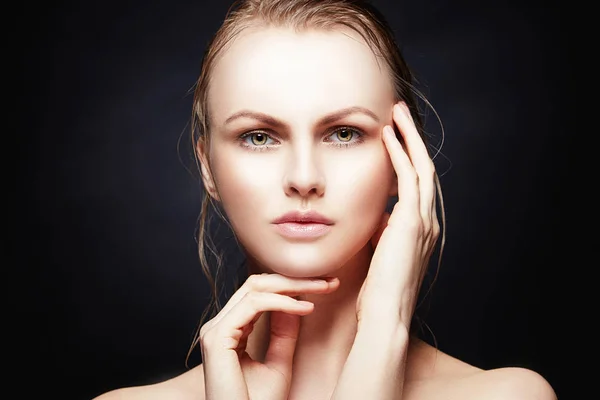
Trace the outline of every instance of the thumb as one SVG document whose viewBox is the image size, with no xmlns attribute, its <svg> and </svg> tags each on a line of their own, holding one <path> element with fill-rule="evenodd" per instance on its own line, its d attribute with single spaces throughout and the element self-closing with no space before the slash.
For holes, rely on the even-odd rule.
<svg viewBox="0 0 600 400">
<path fill-rule="evenodd" d="M 278 371 L 285 377 L 287 382 L 291 382 L 292 363 L 298 337 L 300 322 L 300 316 L 278 311 L 272 311 L 270 317 L 270 341 L 269 346 L 266 352 L 264 364 L 269 367 Z"/>
</svg>

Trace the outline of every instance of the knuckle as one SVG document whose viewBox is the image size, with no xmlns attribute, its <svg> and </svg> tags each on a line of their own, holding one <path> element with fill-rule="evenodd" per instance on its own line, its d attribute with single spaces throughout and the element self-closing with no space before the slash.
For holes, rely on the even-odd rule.
<svg viewBox="0 0 600 400">
<path fill-rule="evenodd" d="M 257 279 L 258 275 L 256 274 L 250 274 L 246 280 L 246 285 L 249 286 L 253 286 L 255 283 Z"/>
<path fill-rule="evenodd" d="M 260 293 L 255 291 L 248 291 L 244 296 L 244 301 L 249 305 L 255 309 L 258 305 L 262 297 Z"/>
<path fill-rule="evenodd" d="M 213 330 L 209 328 L 211 327 L 207 325 L 204 325 L 200 330 L 199 336 L 201 345 L 204 345 L 210 342 L 211 338 L 211 333 L 209 333 Z"/>
<path fill-rule="evenodd" d="M 246 285 L 250 291 L 255 290 L 259 290 L 261 286 L 261 282 L 265 274 L 253 274 L 248 277 L 246 281 Z"/>
<path fill-rule="evenodd" d="M 207 328 L 205 324 L 204 326 L 202 326 L 200 330 L 199 335 L 201 339 L 205 337 L 206 336 Z"/>
<path fill-rule="evenodd" d="M 426 237 L 430 236 L 433 231 L 431 224 L 426 220 L 424 220 L 421 225 L 421 229 L 420 232 L 422 235 L 422 236 Z"/>
<path fill-rule="evenodd" d="M 441 229 L 439 222 L 436 220 L 435 222 L 434 220 L 433 229 L 432 227 L 433 233 L 433 237 L 437 239 L 439 236 Z"/>
</svg>

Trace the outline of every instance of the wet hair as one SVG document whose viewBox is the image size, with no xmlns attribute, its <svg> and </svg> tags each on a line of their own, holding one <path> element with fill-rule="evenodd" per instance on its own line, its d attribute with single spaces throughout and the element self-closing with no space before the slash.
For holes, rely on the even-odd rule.
<svg viewBox="0 0 600 400">
<path fill-rule="evenodd" d="M 209 42 L 203 56 L 200 75 L 195 85 L 191 126 L 191 137 L 196 165 L 199 171 L 201 155 L 207 165 L 211 165 L 209 150 L 200 155 L 198 143 L 202 143 L 203 149 L 210 149 L 211 129 L 208 100 L 211 76 L 219 58 L 233 41 L 244 31 L 255 28 L 287 28 L 299 33 L 309 30 L 323 30 L 332 32 L 349 29 L 359 34 L 372 50 L 378 62 L 382 61 L 393 82 L 395 102 L 402 101 L 407 104 L 417 129 L 428 149 L 432 147 L 424 130 L 420 102 L 437 114 L 427 99 L 415 87 L 416 80 L 402 55 L 393 31 L 384 17 L 373 5 L 366 1 L 344 0 L 242 0 L 233 2 L 226 15 L 223 23 Z M 199 330 L 204 321 L 215 316 L 221 309 L 221 296 L 226 283 L 224 279 L 223 256 L 208 233 L 211 223 L 211 208 L 231 228 L 219 204 L 204 189 L 197 233 L 198 250 L 201 267 L 211 288 L 211 297 L 202 317 L 187 357 L 199 343 Z M 441 260 L 445 239 L 445 216 L 439 176 L 435 173 L 436 192 L 439 197 L 442 220 L 442 235 L 437 268 L 431 284 L 435 281 Z M 239 287 L 235 276 L 233 290 Z M 213 258 L 212 268 L 208 258 Z M 418 316 L 415 321 L 420 322 Z"/>
</svg>

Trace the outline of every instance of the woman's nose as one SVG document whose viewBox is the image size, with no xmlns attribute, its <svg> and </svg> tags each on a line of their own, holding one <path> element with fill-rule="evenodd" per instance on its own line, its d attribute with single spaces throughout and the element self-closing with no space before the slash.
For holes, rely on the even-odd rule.
<svg viewBox="0 0 600 400">
<path fill-rule="evenodd" d="M 288 196 L 299 195 L 302 197 L 306 197 L 313 195 L 320 197 L 324 194 L 325 188 L 325 178 L 322 172 L 319 164 L 318 155 L 312 145 L 308 144 L 299 148 L 295 148 L 291 154 L 287 169 L 284 176 L 284 190 Z"/>
</svg>

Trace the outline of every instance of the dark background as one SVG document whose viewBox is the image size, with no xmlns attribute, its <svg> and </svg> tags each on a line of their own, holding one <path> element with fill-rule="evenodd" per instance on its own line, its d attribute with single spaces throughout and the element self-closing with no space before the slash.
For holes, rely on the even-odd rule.
<svg viewBox="0 0 600 400">
<path fill-rule="evenodd" d="M 25 270 L 28 304 L 13 298 L 17 314 L 32 324 L 22 335 L 33 357 L 24 358 L 27 375 L 34 373 L 35 381 L 25 388 L 32 393 L 38 390 L 72 399 L 86 399 L 118 387 L 152 383 L 184 372 L 186 353 L 207 298 L 207 286 L 200 269 L 194 237 L 201 191 L 195 175 L 188 173 L 188 147 L 177 148 L 181 136 L 186 144 L 192 95 L 205 45 L 224 17 L 229 2 L 108 0 L 100 2 L 62 2 L 19 10 L 23 19 L 8 40 L 19 38 L 17 78 L 6 77 L 18 86 L 17 104 L 23 108 L 14 134 L 25 141 L 17 174 L 17 191 L 25 195 L 19 203 L 18 232 L 23 240 L 11 250 L 19 252 L 19 269 Z M 540 372 L 554 387 L 561 399 L 569 397 L 561 359 L 566 340 L 559 327 L 565 318 L 560 283 L 572 233 L 562 227 L 572 212 L 564 202 L 573 185 L 569 183 L 570 135 L 571 123 L 567 108 L 574 89 L 567 12 L 551 2 L 513 1 L 373 1 L 390 21 L 424 92 L 443 120 L 446 136 L 441 156 L 436 161 L 441 178 L 447 215 L 447 242 L 439 277 L 432 293 L 426 318 L 441 350 L 480 367 L 524 366 Z M 439 135 L 439 128 L 431 115 L 428 128 Z M 200 362 L 196 352 L 190 364 Z"/>
</svg>

